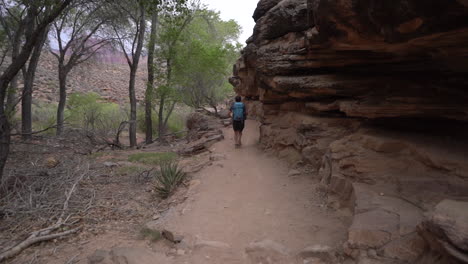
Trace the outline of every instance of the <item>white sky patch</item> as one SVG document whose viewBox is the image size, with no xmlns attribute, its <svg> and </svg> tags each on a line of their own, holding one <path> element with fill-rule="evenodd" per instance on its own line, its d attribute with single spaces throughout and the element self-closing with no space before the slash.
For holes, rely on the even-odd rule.
<svg viewBox="0 0 468 264">
<path fill-rule="evenodd" d="M 242 32 L 239 38 L 239 42 L 245 45 L 245 41 L 252 35 L 255 23 L 252 17 L 258 2 L 257 0 L 201 0 L 202 3 L 207 5 L 211 9 L 219 11 L 223 20 L 235 19 L 242 28 Z"/>
</svg>

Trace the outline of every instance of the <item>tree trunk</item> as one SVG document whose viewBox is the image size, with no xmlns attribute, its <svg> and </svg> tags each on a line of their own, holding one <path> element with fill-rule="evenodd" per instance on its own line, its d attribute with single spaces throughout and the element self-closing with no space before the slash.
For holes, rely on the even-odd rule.
<svg viewBox="0 0 468 264">
<path fill-rule="evenodd" d="M 168 123 L 168 121 L 175 107 L 176 103 L 176 101 L 172 102 L 172 104 L 165 118 L 164 123 L 164 128 L 166 128 Z"/>
<path fill-rule="evenodd" d="M 19 73 L 17 73 L 13 79 L 11 81 L 10 86 L 7 92 L 7 97 L 6 112 L 9 117 L 13 116 L 13 115 L 15 111 L 16 99 L 16 95 L 18 88 L 18 79 Z M 25 29 L 24 26 L 20 26 L 14 36 L 12 44 L 12 53 L 11 55 L 12 61 L 16 60 L 20 52 L 21 44 L 21 40 Z"/>
<path fill-rule="evenodd" d="M 17 96 L 16 96 L 18 88 L 18 75 L 16 75 L 12 80 L 9 87 L 7 91 L 6 113 L 9 119 L 13 117 L 15 113 L 16 108 L 15 110 L 17 100 Z"/>
<path fill-rule="evenodd" d="M 133 60 L 130 69 L 129 93 L 130 105 L 130 116 L 129 135 L 130 147 L 136 147 L 137 145 L 136 133 L 137 121 L 137 110 L 135 90 L 135 85 L 136 75 L 140 58 L 144 43 L 144 39 L 146 28 L 146 24 L 145 15 L 146 11 L 143 2 L 140 2 L 140 8 L 139 27 L 137 43 L 135 51 L 132 57 Z"/>
<path fill-rule="evenodd" d="M 59 102 L 57 112 L 57 122 L 56 135 L 59 136 L 63 133 L 64 129 L 64 112 L 66 104 L 67 93 L 66 92 L 66 82 L 68 73 L 66 69 L 62 68 L 65 66 L 59 66 Z"/>
<path fill-rule="evenodd" d="M 165 95 L 163 94 L 162 93 L 159 104 L 158 119 L 158 136 L 161 142 L 163 139 L 163 137 L 161 137 L 165 134 L 164 119 L 164 111 L 165 99 Z"/>
<path fill-rule="evenodd" d="M 136 133 L 136 126 L 137 116 L 135 86 L 136 75 L 137 69 L 137 64 L 133 64 L 131 68 L 130 80 L 129 87 L 130 109 L 130 118 L 129 131 L 130 147 L 134 147 L 137 146 Z"/>
<path fill-rule="evenodd" d="M 150 145 L 153 141 L 153 128 L 152 111 L 153 85 L 148 79 L 147 89 L 145 95 L 145 125 L 146 129 L 145 134 L 146 132 L 145 142 Z"/>
<path fill-rule="evenodd" d="M 148 82 L 146 91 L 145 96 L 145 115 L 146 137 L 146 143 L 148 144 L 152 143 L 153 139 L 153 131 L 152 108 L 152 103 L 154 91 L 154 54 L 156 39 L 158 16 L 156 9 L 152 14 L 150 40 L 148 47 Z"/>
<path fill-rule="evenodd" d="M 164 109 L 166 96 L 165 94 L 161 94 L 158 117 L 158 129 L 159 137 L 160 141 L 164 141 L 163 136 L 165 134 L 166 126 L 164 118 Z M 167 67 L 166 79 L 167 85 L 171 85 L 172 67 L 171 60 L 170 58 L 166 60 L 166 69 Z"/>
<path fill-rule="evenodd" d="M 26 74 L 24 77 L 24 86 L 22 94 L 21 108 L 22 122 L 22 135 L 23 139 L 30 139 L 32 134 L 32 100 L 33 86 L 35 78 L 36 71 L 39 61 L 42 50 L 48 31 L 46 30 L 37 43 L 32 53 Z"/>
<path fill-rule="evenodd" d="M 0 182 L 1 182 L 3 175 L 3 170 L 5 166 L 8 157 L 10 144 L 10 125 L 7 117 L 4 110 L 4 107 L 3 100 L 0 104 L 0 158 Z"/>
</svg>

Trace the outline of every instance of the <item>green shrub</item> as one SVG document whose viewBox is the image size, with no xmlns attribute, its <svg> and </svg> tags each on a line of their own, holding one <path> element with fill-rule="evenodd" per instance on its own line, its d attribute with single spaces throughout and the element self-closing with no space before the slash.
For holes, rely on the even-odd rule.
<svg viewBox="0 0 468 264">
<path fill-rule="evenodd" d="M 118 105 L 114 103 L 103 102 L 100 96 L 94 93 L 75 93 L 70 95 L 68 103 L 69 116 L 67 121 L 73 126 L 81 128 L 98 133 L 104 136 L 114 135 L 118 129 L 121 122 L 125 121 L 128 119 L 125 111 Z"/>
<path fill-rule="evenodd" d="M 38 131 L 54 126 L 56 123 L 57 108 L 57 104 L 51 103 L 37 103 L 32 105 L 32 122 L 33 130 Z M 46 131 L 46 133 L 51 133 L 55 134 L 55 128 L 50 130 Z M 67 114 L 65 112 L 65 117 Z"/>
<path fill-rule="evenodd" d="M 146 129 L 145 111 L 144 107 L 142 107 L 138 109 L 137 114 L 137 128 L 140 132 L 145 133 Z M 158 117 L 156 112 L 154 111 L 152 111 L 152 120 L 153 134 L 156 135 L 157 135 L 158 127 Z"/>
<path fill-rule="evenodd" d="M 169 117 L 167 126 L 168 132 L 169 133 L 173 133 L 183 131 L 185 128 L 185 117 L 182 115 L 178 113 L 174 113 Z M 183 134 L 178 134 L 175 136 L 182 137 L 185 135 Z"/>
<path fill-rule="evenodd" d="M 185 113 L 179 113 L 178 111 L 174 111 L 169 118 L 167 124 L 167 133 L 173 133 L 183 131 L 185 127 Z M 146 130 L 145 109 L 141 107 L 137 113 L 137 127 L 140 132 L 144 133 Z M 158 138 L 158 115 L 156 111 L 152 111 L 152 115 L 153 135 Z M 179 134 L 176 136 L 180 136 Z M 183 133 L 182 136 L 183 138 Z"/>
<path fill-rule="evenodd" d="M 159 153 L 139 153 L 133 154 L 129 156 L 128 161 L 133 162 L 137 162 L 149 165 L 160 165 L 160 164 L 174 161 L 177 157 L 177 154 L 173 152 L 163 152 Z"/>
<path fill-rule="evenodd" d="M 167 162 L 160 165 L 160 172 L 155 175 L 155 182 L 154 189 L 157 195 L 162 198 L 165 199 L 169 197 L 183 181 L 187 175 L 179 168 L 178 163 L 174 162 Z"/>
<path fill-rule="evenodd" d="M 148 239 L 152 242 L 155 242 L 161 239 L 162 237 L 162 235 L 160 231 L 152 229 L 145 227 L 144 227 L 140 229 L 140 236 L 144 239 Z"/>
</svg>

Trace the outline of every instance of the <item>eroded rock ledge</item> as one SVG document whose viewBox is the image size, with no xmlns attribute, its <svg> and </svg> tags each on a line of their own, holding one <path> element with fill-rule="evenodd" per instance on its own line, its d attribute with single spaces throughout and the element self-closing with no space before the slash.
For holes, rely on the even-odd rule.
<svg viewBox="0 0 468 264">
<path fill-rule="evenodd" d="M 445 199 L 468 202 L 468 2 L 464 0 L 405 0 L 389 1 L 367 0 L 261 0 L 254 15 L 256 23 L 254 32 L 235 67 L 231 81 L 237 92 L 249 99 L 249 113 L 256 115 L 261 122 L 261 142 L 265 149 L 273 150 L 292 164 L 305 163 L 315 167 L 322 182 L 330 190 L 329 202 L 331 206 L 350 208 L 355 215 L 343 250 L 358 263 L 416 263 L 426 258 L 427 263 L 458 263 L 460 257 L 450 255 L 450 250 L 437 250 L 433 243 L 428 243 L 437 228 L 424 222 L 424 215 Z M 463 255 L 467 253 L 464 247 L 451 240 L 442 243 L 448 243 Z M 437 251 L 432 260 L 428 257 L 431 250 Z M 438 237 L 443 241 L 447 236 Z"/>
</svg>

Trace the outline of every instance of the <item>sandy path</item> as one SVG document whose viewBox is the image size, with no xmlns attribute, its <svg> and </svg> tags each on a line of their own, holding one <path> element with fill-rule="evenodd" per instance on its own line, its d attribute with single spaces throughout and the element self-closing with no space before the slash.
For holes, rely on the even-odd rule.
<svg viewBox="0 0 468 264">
<path fill-rule="evenodd" d="M 233 148 L 233 133 L 231 129 L 224 130 L 226 139 L 211 147 L 215 154 L 225 155 L 225 158 L 198 173 L 195 177 L 186 202 L 172 209 L 163 219 L 162 225 L 170 230 L 183 234 L 195 249 L 188 251 L 188 255 L 178 256 L 176 263 L 248 263 L 245 248 L 252 242 L 268 239 L 283 244 L 293 256 L 304 248 L 315 244 L 336 246 L 344 241 L 345 225 L 339 218 L 320 206 L 320 202 L 315 192 L 316 183 L 310 175 L 288 177 L 289 168 L 276 159 L 267 156 L 258 149 L 258 124 L 253 121 L 248 121 L 244 132 L 243 145 L 240 149 Z M 221 242 L 211 246 L 196 246 L 199 240 Z"/>
</svg>

